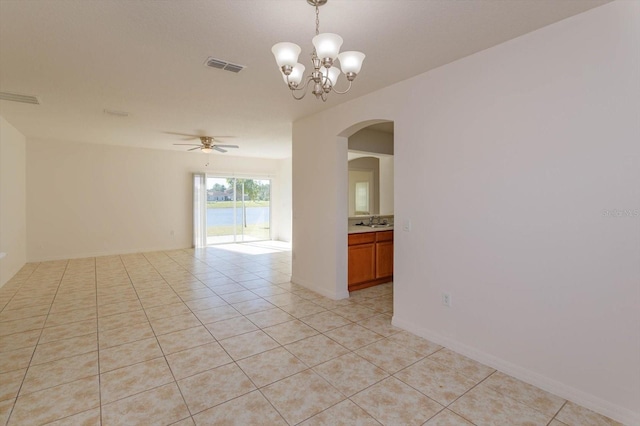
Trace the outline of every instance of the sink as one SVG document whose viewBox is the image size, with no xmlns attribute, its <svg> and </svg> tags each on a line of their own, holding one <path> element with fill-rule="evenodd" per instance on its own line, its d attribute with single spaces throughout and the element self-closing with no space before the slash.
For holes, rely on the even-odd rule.
<svg viewBox="0 0 640 426">
<path fill-rule="evenodd" d="M 384 228 L 391 227 L 394 225 L 390 224 L 371 224 L 373 225 L 368 225 L 369 227 L 374 228 Z"/>
</svg>

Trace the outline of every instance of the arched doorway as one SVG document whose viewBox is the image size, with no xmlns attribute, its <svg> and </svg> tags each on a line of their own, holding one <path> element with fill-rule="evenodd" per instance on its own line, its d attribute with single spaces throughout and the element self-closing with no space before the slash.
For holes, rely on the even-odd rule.
<svg viewBox="0 0 640 426">
<path fill-rule="evenodd" d="M 394 151 L 394 122 L 389 120 L 368 120 L 349 127 L 339 135 L 341 143 L 347 142 L 347 151 L 345 160 L 347 181 L 343 183 L 348 187 L 346 203 L 347 207 L 347 260 L 336 264 L 346 266 L 347 290 L 352 296 L 354 291 L 361 291 L 357 296 L 392 296 L 393 265 L 394 181 L 393 156 Z M 392 302 L 385 297 L 385 304 L 392 307 Z"/>
</svg>

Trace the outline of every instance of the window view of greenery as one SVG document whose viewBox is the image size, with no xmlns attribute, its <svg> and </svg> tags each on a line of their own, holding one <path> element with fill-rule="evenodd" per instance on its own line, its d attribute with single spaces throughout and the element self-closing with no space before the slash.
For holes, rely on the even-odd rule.
<svg viewBox="0 0 640 426">
<path fill-rule="evenodd" d="M 266 240 L 270 239 L 270 180 L 225 178 L 217 178 L 207 177 L 207 234 L 208 244 L 249 241 Z"/>
</svg>

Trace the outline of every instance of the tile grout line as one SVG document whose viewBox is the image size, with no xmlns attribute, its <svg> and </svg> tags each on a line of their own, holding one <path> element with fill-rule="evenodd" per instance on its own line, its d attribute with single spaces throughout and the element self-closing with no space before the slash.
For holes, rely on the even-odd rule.
<svg viewBox="0 0 640 426">
<path fill-rule="evenodd" d="M 100 344 L 99 321 L 98 291 L 98 262 L 97 258 L 94 258 L 94 275 L 96 295 L 95 294 L 96 312 L 96 331 L 97 353 L 98 393 L 99 399 L 99 416 L 100 426 L 104 423 L 103 417 L 102 402 L 102 389 L 101 382 L 102 378 L 100 372 Z"/>
<path fill-rule="evenodd" d="M 233 362 L 225 364 L 223 365 L 228 365 L 232 363 L 235 364 L 236 368 L 238 368 L 252 384 L 252 385 L 256 388 L 254 389 L 259 391 L 259 389 L 253 381 L 246 373 L 237 362 L 228 352 L 226 348 L 220 344 L 218 339 L 215 338 L 211 332 L 206 326 L 200 319 L 179 295 L 178 296 L 182 301 L 185 305 L 201 324 L 207 330 L 214 340 L 232 361 Z M 188 410 L 191 415 L 192 421 L 194 416 L 214 407 L 244 396 L 251 392 L 253 392 L 253 390 L 249 392 L 231 399 L 223 402 L 212 407 L 209 407 L 199 412 L 194 414 L 189 407 L 184 396 L 180 387 L 177 383 L 177 381 L 176 380 L 176 385 L 177 385 L 180 392 L 186 405 Z M 200 372 L 184 378 L 180 380 L 185 379 L 189 377 L 193 377 L 199 374 L 202 374 L 203 372 Z M 201 281 L 194 275 L 195 278 L 200 282 L 207 288 L 209 288 L 206 284 Z M 204 372 L 209 371 L 213 370 L 219 367 L 215 367 L 207 370 Z M 240 315 L 244 318 L 246 318 L 246 316 L 240 313 Z M 169 285 L 175 293 L 175 291 L 171 285 L 170 283 Z M 225 299 L 225 303 L 230 306 L 230 305 Z M 170 365 L 167 360 L 167 362 L 169 365 L 170 370 L 172 370 Z M 194 348 L 188 348 L 184 351 L 189 350 Z M 266 400 L 271 404 L 269 400 L 265 397 Z M 216 296 L 220 297 L 220 294 Z M 211 290 L 216 294 L 215 291 Z M 201 345 L 199 346 L 205 346 L 203 345 L 205 344 Z M 174 376 L 174 381 L 175 379 L 175 374 Z M 154 332 L 155 334 L 155 329 Z M 173 370 L 172 373 L 173 375 Z"/>
<path fill-rule="evenodd" d="M 6 425 L 9 425 L 10 420 L 14 410 L 19 398 L 21 390 L 27 375 L 31 361 L 35 352 L 38 342 L 42 333 L 42 328 L 40 334 L 33 349 L 29 363 L 25 369 L 24 375 L 16 393 L 15 398 L 12 405 L 7 417 L 6 421 Z M 13 300 L 20 289 L 33 275 L 40 266 L 41 262 L 40 262 L 23 282 L 17 286 L 13 295 L 6 304 L 0 312 L 3 312 L 8 304 Z"/>
<path fill-rule="evenodd" d="M 249 380 L 251 380 L 236 362 L 222 345 L 219 344 L 219 342 L 211 332 L 201 320 L 197 316 L 193 311 L 186 303 L 182 297 L 177 293 L 173 287 L 165 278 L 162 274 L 154 265 L 149 262 L 160 275 L 163 279 L 180 299 L 190 312 L 200 323 L 202 327 L 204 327 L 214 340 L 214 342 L 218 344 L 221 348 L 238 368 L 242 371 Z M 161 345 L 158 339 L 158 344 L 160 348 L 163 353 L 168 366 L 174 379 L 174 381 L 183 399 L 183 401 L 192 419 L 194 415 L 199 414 L 199 412 L 194 414 L 191 410 L 187 403 L 182 390 L 179 385 L 172 368 L 167 358 L 167 353 L 165 355 Z M 210 343 L 204 343 L 204 344 L 184 349 L 185 350 L 174 352 L 178 353 L 183 351 L 190 350 L 196 347 L 201 347 Z M 203 372 L 201 372 L 181 379 L 179 380 L 183 380 L 189 377 L 192 377 Z M 155 330 L 152 326 L 152 330 L 157 340 L 157 335 Z M 202 283 L 199 279 L 192 274 L 195 278 L 207 288 L 206 284 Z M 205 370 L 209 371 L 214 369 Z M 176 331 L 182 331 L 181 329 Z M 252 380 L 253 385 L 255 385 Z M 188 270 L 186 271 L 191 273 Z M 229 363 L 224 365 L 231 364 Z M 146 309 L 145 312 L 146 314 Z M 169 334 L 171 333 L 166 333 Z M 204 411 L 206 410 L 201 410 Z"/>
<path fill-rule="evenodd" d="M 54 422 L 69 418 L 76 415 L 83 413 L 88 412 L 96 408 L 100 409 L 100 424 L 102 424 L 101 409 L 102 407 L 100 395 L 100 387 L 98 387 L 99 397 L 99 406 L 90 408 L 79 412 L 70 414 L 66 416 L 53 420 Z M 91 376 L 87 376 L 77 379 L 76 379 L 71 382 L 66 382 L 55 385 L 48 388 L 40 389 L 43 390 L 50 389 L 57 386 L 64 384 L 72 383 L 73 381 L 80 380 Z M 96 351 L 98 356 L 98 373 L 99 373 L 99 353 L 100 352 Z M 70 358 L 77 355 L 73 355 L 68 357 L 59 358 L 59 360 L 63 359 Z M 56 360 L 37 365 L 45 365 L 48 363 L 58 361 Z M 97 333 L 97 311 L 96 313 L 96 335 Z M 100 382 L 100 377 L 97 373 L 98 379 L 98 385 Z M 61 325 L 62 326 L 74 323 L 66 323 Z M 97 280 L 95 284 L 97 290 Z M 96 312 L 97 310 L 97 300 L 96 302 Z M 61 340 L 66 340 L 70 338 L 65 339 L 58 339 Z M 96 336 L 96 340 L 100 337 Z M 93 258 L 94 262 L 95 264 L 95 258 Z M 62 285 L 62 279 L 60 285 Z M 96 300 L 97 298 L 97 293 L 96 294 Z M 95 276 L 95 270 L 94 273 Z M 83 354 L 78 354 L 79 355 Z"/>
<path fill-rule="evenodd" d="M 570 401 L 566 400 L 565 401 L 561 406 L 556 412 L 548 423 L 547 426 L 553 422 L 555 420 L 561 423 L 564 423 L 557 419 L 557 417 L 558 415 L 568 403 Z"/>
<path fill-rule="evenodd" d="M 10 413 L 7 419 L 7 426 L 11 422 L 11 418 L 21 396 L 22 387 L 23 387 L 34 357 L 36 352 L 50 313 L 54 302 L 67 269 L 69 262 L 68 259 L 65 264 L 64 270 L 63 270 L 54 295 L 52 299 L 45 319 L 40 329 L 40 333 L 37 340 L 28 364 L 25 370 L 25 374 L 22 381 L 17 393 L 16 398 L 13 405 Z M 31 278 L 41 266 L 43 262 L 40 262 L 29 278 Z"/>
<path fill-rule="evenodd" d="M 123 263 L 127 274 L 136 293 L 139 302 L 150 326 L 162 355 L 165 362 L 173 379 L 173 382 L 178 390 L 182 399 L 182 401 L 188 412 L 190 417 L 192 417 L 191 409 L 189 407 L 184 396 L 169 362 L 156 333 L 155 329 L 151 325 L 151 320 L 150 320 L 146 310 L 142 304 L 138 291 L 135 287 L 134 281 L 131 279 L 131 275 L 123 261 Z M 158 270 L 149 260 L 147 256 L 143 252 L 142 255 L 149 264 L 159 275 L 165 283 L 170 286 L 175 295 L 175 291 Z M 141 393 L 167 385 L 165 384 L 149 389 L 139 392 Z M 131 395 L 128 396 L 121 399 L 129 398 Z"/>
<path fill-rule="evenodd" d="M 266 352 L 280 348 L 282 348 L 286 351 L 290 353 L 283 345 L 278 342 L 274 340 L 279 346 L 276 348 L 269 349 L 237 360 L 232 357 L 228 352 L 224 346 L 220 345 L 220 346 L 225 352 L 229 357 L 238 369 L 240 369 L 247 379 L 252 383 L 255 388 L 272 407 L 273 407 L 283 420 L 285 420 L 283 416 L 272 403 L 264 394 L 262 391 L 262 388 L 258 387 L 254 381 L 247 374 L 237 362 L 241 360 L 247 359 L 253 356 L 259 355 Z M 244 394 L 220 403 L 194 414 L 192 412 L 192 417 L 198 414 L 207 410 L 223 404 L 246 395 L 254 391 L 251 391 Z M 253 324 L 259 329 L 255 331 L 260 331 L 264 332 L 263 328 L 254 323 L 246 315 L 239 312 L 241 317 L 249 321 Z M 292 375 L 285 377 L 273 382 L 263 386 L 263 388 L 271 385 L 294 375 L 293 373 Z M 212 334 L 206 327 L 206 324 L 201 323 L 209 332 L 212 336 L 216 342 L 220 342 Z M 304 365 L 308 367 L 308 368 L 299 372 L 294 374 L 297 374 L 303 371 L 312 370 L 312 368 L 307 366 L 305 363 L 300 360 Z M 228 306 L 234 307 L 221 296 L 218 293 L 218 297 L 220 297 L 226 302 Z M 200 322 L 200 320 L 190 307 L 186 306 L 190 309 L 192 315 L 193 313 Z M 243 286 L 240 282 L 235 282 L 239 285 L 243 287 L 249 291 L 252 291 Z M 284 322 L 291 322 L 299 318 L 294 317 L 290 320 Z M 262 297 L 256 294 L 259 299 L 266 300 Z M 192 377 L 198 374 L 203 374 L 201 373 L 197 373 L 188 377 Z M 230 336 L 229 338 L 237 337 L 238 335 Z M 240 333 L 239 335 L 248 334 L 249 332 L 245 333 Z M 226 277 L 232 280 L 234 279 L 228 276 Z M 274 305 L 274 308 L 279 308 L 279 307 Z M 205 370 L 210 371 L 214 369 Z M 262 310 L 257 312 L 263 312 Z M 269 337 L 273 339 L 270 335 Z M 292 353 L 291 355 L 295 357 Z M 199 279 L 197 280 L 202 282 Z M 193 276 L 197 279 L 197 277 Z M 205 286 L 207 285 L 203 283 Z M 181 299 L 183 298 L 179 296 Z M 231 294 L 233 293 L 228 293 Z M 223 321 L 225 320 L 220 320 Z M 278 325 L 280 324 L 275 324 Z M 302 340 L 304 339 L 299 339 Z M 290 342 L 293 343 L 295 342 Z M 229 364 L 224 364 L 227 365 Z"/>
</svg>

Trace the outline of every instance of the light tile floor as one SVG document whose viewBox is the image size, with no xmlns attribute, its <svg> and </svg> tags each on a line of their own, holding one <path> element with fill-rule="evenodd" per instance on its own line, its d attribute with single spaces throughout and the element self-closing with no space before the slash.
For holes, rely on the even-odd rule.
<svg viewBox="0 0 640 426">
<path fill-rule="evenodd" d="M 286 247 L 265 243 L 211 247 L 203 250 L 184 250 L 46 262 L 26 265 L 0 292 L 0 424 L 113 425 L 155 424 L 322 425 L 541 425 L 562 426 L 611 425 L 615 422 L 391 325 L 393 289 L 391 283 L 356 292 L 349 300 L 332 301 L 290 282 L 291 254 Z"/>
</svg>

